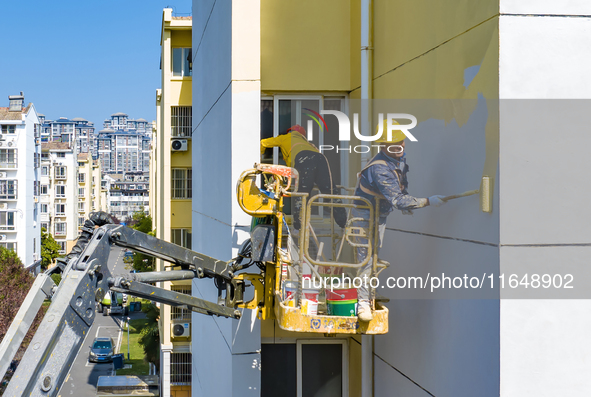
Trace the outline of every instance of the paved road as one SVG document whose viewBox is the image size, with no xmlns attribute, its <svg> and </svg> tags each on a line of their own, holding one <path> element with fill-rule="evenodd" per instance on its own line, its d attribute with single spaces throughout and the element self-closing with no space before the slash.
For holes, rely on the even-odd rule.
<svg viewBox="0 0 591 397">
<path fill-rule="evenodd" d="M 107 376 L 113 374 L 113 368 L 112 363 L 92 363 L 88 362 L 88 357 L 91 343 L 95 337 L 112 337 L 116 344 L 120 345 L 122 316 L 104 316 L 98 313 L 94 323 L 87 336 L 63 385 L 59 396 L 64 397 L 70 396 L 81 397 L 95 397 L 96 393 L 96 386 L 99 376 Z M 108 265 L 113 275 L 128 272 L 124 267 L 123 258 L 123 250 L 117 247 L 113 247 Z"/>
</svg>

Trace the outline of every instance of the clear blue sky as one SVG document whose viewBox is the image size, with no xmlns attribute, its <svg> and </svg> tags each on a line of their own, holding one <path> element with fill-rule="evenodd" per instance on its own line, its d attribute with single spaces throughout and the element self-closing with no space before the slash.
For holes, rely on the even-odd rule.
<svg viewBox="0 0 591 397">
<path fill-rule="evenodd" d="M 2 1 L 0 20 L 3 36 L 0 46 L 0 106 L 8 106 L 8 96 L 24 91 L 26 103 L 33 102 L 38 112 L 46 115 L 47 119 L 81 117 L 94 122 L 98 132 L 102 127 L 102 122 L 114 112 L 124 112 L 132 118 L 143 118 L 149 121 L 156 120 L 155 91 L 161 85 L 159 63 L 162 10 L 168 6 L 179 16 L 191 15 L 192 0 L 105 0 L 99 1 L 79 0 L 56 1 L 34 0 L 30 1 Z"/>
</svg>

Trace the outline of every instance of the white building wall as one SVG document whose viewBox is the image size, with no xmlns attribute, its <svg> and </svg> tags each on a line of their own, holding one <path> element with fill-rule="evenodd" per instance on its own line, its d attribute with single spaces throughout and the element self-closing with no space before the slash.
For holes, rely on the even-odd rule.
<svg viewBox="0 0 591 397">
<path fill-rule="evenodd" d="M 193 249 L 216 258 L 227 260 L 236 254 L 240 245 L 248 236 L 250 218 L 239 209 L 235 194 L 235 184 L 242 171 L 250 167 L 258 160 L 260 125 L 260 76 L 259 1 L 235 1 L 231 2 L 193 1 L 193 8 L 193 189 Z M 260 326 L 250 310 L 245 310 L 240 321 L 193 314 L 192 320 L 193 396 L 260 396 Z M 193 284 L 193 295 L 212 301 L 216 301 L 217 291 L 212 282 L 197 279 Z M 208 343 L 194 343 L 205 339 Z M 201 357 L 211 357 L 207 361 Z"/>
<path fill-rule="evenodd" d="M 5 135 L 6 142 L 12 141 L 17 150 L 18 167 L 14 170 L 5 170 L 8 179 L 18 179 L 18 201 L 8 204 L 8 209 L 16 211 L 15 216 L 16 232 L 2 232 L 7 242 L 16 241 L 17 245 L 17 253 L 23 263 L 27 267 L 33 265 L 36 260 L 40 259 L 40 228 L 38 224 L 38 214 L 35 210 L 37 205 L 34 200 L 34 181 L 38 180 L 38 173 L 34 166 L 34 159 L 35 153 L 40 153 L 40 148 L 35 143 L 34 130 L 39 121 L 34 105 L 30 105 L 29 111 L 23 114 L 22 121 L 16 121 L 16 132 L 14 136 Z M 6 124 L 10 122 L 2 122 Z"/>
<path fill-rule="evenodd" d="M 591 58 L 591 3 L 581 0 L 562 2 L 521 0 L 502 0 L 500 23 L 500 95 L 501 99 L 500 156 L 500 187 L 502 194 L 500 206 L 501 272 L 509 273 L 529 262 L 533 268 L 552 274 L 564 274 L 566 269 L 587 267 L 591 252 L 590 208 L 585 205 L 589 192 L 586 176 L 591 165 L 588 149 L 591 144 L 585 100 L 591 98 L 591 78 L 587 69 Z M 591 389 L 591 380 L 587 374 L 591 371 L 591 346 L 587 331 L 591 326 L 591 301 L 587 300 L 502 300 L 501 305 L 500 330 L 500 396 L 587 396 Z"/>
</svg>

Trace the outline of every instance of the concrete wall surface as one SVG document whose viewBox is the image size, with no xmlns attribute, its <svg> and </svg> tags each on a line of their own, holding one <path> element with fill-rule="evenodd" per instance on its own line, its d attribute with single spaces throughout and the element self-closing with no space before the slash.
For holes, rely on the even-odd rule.
<svg viewBox="0 0 591 397">
<path fill-rule="evenodd" d="M 586 183 L 581 183 L 591 165 L 587 151 L 590 141 L 587 117 L 591 86 L 587 65 L 590 60 L 591 5 L 584 1 L 503 1 L 501 2 L 499 67 L 500 117 L 500 273 L 511 274 L 537 273 L 555 275 L 574 274 L 574 293 L 585 293 L 581 282 L 591 254 L 589 224 L 591 212 L 583 203 L 590 193 Z M 540 395 L 579 396 L 589 394 L 591 383 L 588 376 L 591 345 L 586 331 L 591 325 L 588 300 L 549 300 L 561 292 L 559 288 L 551 288 L 535 295 L 522 292 L 516 297 L 533 299 L 501 300 L 501 349 L 500 374 L 501 396 Z"/>
<path fill-rule="evenodd" d="M 193 136 L 192 140 L 193 194 L 192 221 L 194 250 L 225 261 L 235 256 L 239 247 L 248 236 L 250 218 L 237 205 L 235 188 L 239 175 L 259 159 L 258 139 L 260 132 L 260 72 L 257 66 L 260 58 L 260 40 L 257 36 L 259 1 L 205 2 L 194 0 L 193 5 Z M 260 396 L 260 324 L 249 310 L 244 310 L 242 319 L 236 320 L 194 314 L 192 320 L 193 396 Z M 217 298 L 217 289 L 210 280 L 193 280 L 193 295 L 214 302 Z"/>
</svg>

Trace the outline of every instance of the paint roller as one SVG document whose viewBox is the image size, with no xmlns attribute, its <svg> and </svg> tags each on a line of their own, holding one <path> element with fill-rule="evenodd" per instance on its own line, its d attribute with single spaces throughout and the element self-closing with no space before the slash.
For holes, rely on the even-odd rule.
<svg viewBox="0 0 591 397">
<path fill-rule="evenodd" d="M 450 200 L 473 195 L 480 193 L 480 203 L 481 211 L 489 213 L 492 211 L 490 189 L 490 178 L 487 176 L 483 176 L 482 179 L 481 188 L 479 189 L 467 191 L 463 193 L 454 195 L 446 196 L 442 198 L 442 201 L 446 202 Z"/>
</svg>

